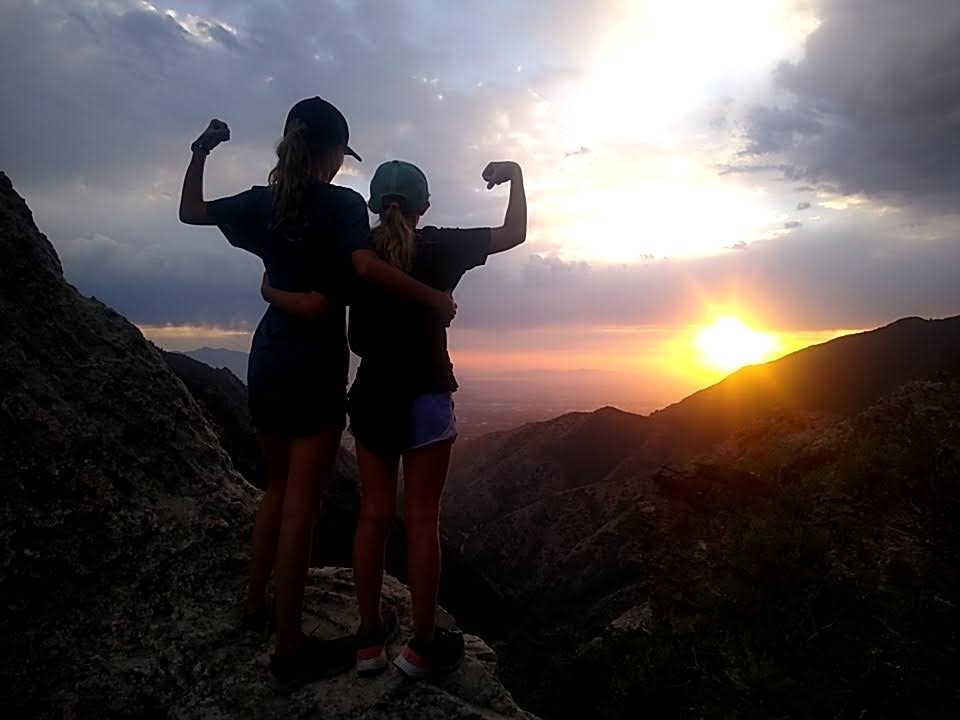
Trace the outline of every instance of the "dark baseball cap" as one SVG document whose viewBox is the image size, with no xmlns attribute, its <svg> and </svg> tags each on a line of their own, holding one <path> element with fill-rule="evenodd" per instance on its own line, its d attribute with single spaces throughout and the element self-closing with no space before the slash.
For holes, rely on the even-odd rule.
<svg viewBox="0 0 960 720">
<path fill-rule="evenodd" d="M 406 161 L 394 160 L 380 164 L 370 182 L 370 196 L 368 205 L 372 212 L 379 214 L 383 211 L 385 206 L 384 199 L 388 197 L 397 197 L 403 199 L 402 208 L 403 212 L 420 212 L 427 206 L 429 199 L 428 183 L 425 174 L 415 165 Z"/>
<path fill-rule="evenodd" d="M 357 161 L 362 161 L 361 157 L 348 145 L 349 133 L 347 122 L 344 116 L 334 105 L 319 97 L 314 97 L 301 100 L 292 107 L 288 114 L 284 129 L 285 135 L 292 121 L 298 120 L 304 124 L 303 134 L 308 143 L 312 145 L 343 145 L 345 149 L 345 154 L 354 157 Z"/>
</svg>

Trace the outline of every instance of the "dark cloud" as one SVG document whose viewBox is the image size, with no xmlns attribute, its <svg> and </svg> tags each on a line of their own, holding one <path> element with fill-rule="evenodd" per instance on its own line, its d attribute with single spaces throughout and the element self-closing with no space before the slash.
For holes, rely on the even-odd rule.
<svg viewBox="0 0 960 720">
<path fill-rule="evenodd" d="M 793 220 L 792 221 L 788 221 L 784 224 L 784 228 L 789 230 L 796 229 L 802 227 L 803 223 L 799 221 Z"/>
<path fill-rule="evenodd" d="M 228 328 L 255 327 L 265 307 L 258 290 L 263 267 L 259 259 L 245 253 L 224 251 L 227 242 L 221 237 L 204 237 L 204 229 L 195 229 L 195 241 L 201 246 L 193 252 L 179 252 L 161 243 L 138 246 L 101 236 L 78 238 L 63 245 L 60 251 L 66 275 L 80 290 L 114 307 L 138 324 L 210 325 Z M 218 232 L 209 228 L 206 233 Z"/>
<path fill-rule="evenodd" d="M 803 201 L 799 203 L 796 207 L 797 211 L 804 211 L 810 209 L 812 206 L 811 202 Z"/>
<path fill-rule="evenodd" d="M 691 260 L 657 260 L 634 265 L 603 266 L 536 255 L 529 256 L 518 274 L 511 268 L 508 256 L 490 258 L 486 266 L 467 273 L 456 294 L 460 309 L 456 327 L 477 330 L 520 330 L 538 327 L 668 325 L 700 322 L 708 304 L 730 302 L 758 314 L 771 326 L 799 330 L 845 327 L 872 327 L 905 315 L 942 316 L 960 313 L 960 295 L 955 286 L 960 267 L 960 242 L 950 236 L 922 242 L 901 239 L 902 229 L 844 227 L 817 234 L 793 234 L 775 241 L 734 244 L 738 252 Z M 194 230 L 194 242 L 210 241 L 201 254 L 165 257 L 162 247 L 139 248 L 101 236 L 77 240 L 64 255 L 65 272 L 81 289 L 118 308 L 140 324 L 199 324 L 233 328 L 254 326 L 264 308 L 258 292 L 261 268 L 258 259 L 240 252 L 218 253 L 226 241 L 205 237 L 203 228 Z"/>
<path fill-rule="evenodd" d="M 531 257 L 521 282 L 503 269 L 498 258 L 491 259 L 486 267 L 467 274 L 456 296 L 460 307 L 456 327 L 496 330 L 572 325 L 613 326 L 680 325 L 701 322 L 710 305 L 730 303 L 751 313 L 770 327 L 797 330 L 874 327 L 907 315 L 935 317 L 960 314 L 960 293 L 955 282 L 960 270 L 960 244 L 956 236 L 921 242 L 902 239 L 902 228 L 839 227 L 817 233 L 794 233 L 777 240 L 751 243 L 748 250 L 692 260 L 664 260 L 629 266 L 566 265 L 560 261 Z"/>
<path fill-rule="evenodd" d="M 960 187 L 960 38 L 960 3 L 952 0 L 820 0 L 821 25 L 807 40 L 804 57 L 799 63 L 783 65 L 777 72 L 777 83 L 794 98 L 786 107 L 758 107 L 749 118 L 747 151 L 754 155 L 774 154 L 788 159 L 788 177 L 807 179 L 847 194 L 893 195 L 907 201 L 934 203 L 954 202 Z"/>
</svg>

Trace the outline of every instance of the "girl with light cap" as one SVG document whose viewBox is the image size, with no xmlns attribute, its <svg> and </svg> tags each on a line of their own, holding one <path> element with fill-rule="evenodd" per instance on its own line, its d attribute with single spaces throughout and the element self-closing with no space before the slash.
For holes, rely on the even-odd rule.
<svg viewBox="0 0 960 720">
<path fill-rule="evenodd" d="M 193 155 L 185 176 L 180 205 L 180 221 L 195 225 L 217 225 L 230 243 L 259 257 L 276 288 L 310 294 L 310 308 L 284 309 L 275 305 L 268 307 L 254 334 L 249 358 L 248 383 L 250 408 L 266 462 L 268 484 L 257 511 L 252 540 L 249 589 L 242 623 L 245 628 L 263 630 L 276 620 L 276 648 L 269 664 L 272 685 L 286 691 L 313 679 L 347 669 L 354 662 L 351 642 L 322 642 L 301 632 L 301 613 L 314 525 L 322 496 L 331 477 L 345 422 L 348 349 L 345 324 L 346 284 L 355 273 L 371 286 L 403 298 L 438 322 L 449 322 L 456 310 L 450 295 L 416 280 L 377 255 L 370 234 L 368 215 L 363 198 L 353 190 L 332 184 L 347 154 L 360 159 L 350 147 L 347 121 L 336 107 L 316 96 L 296 103 L 288 115 L 268 184 L 208 203 L 202 198 L 205 157 L 231 134 L 225 123 L 214 119 L 191 147 Z M 276 611 L 267 602 L 267 586 L 271 573 L 275 575 Z"/>
<path fill-rule="evenodd" d="M 408 577 L 412 595 L 414 635 L 393 662 L 405 675 L 420 679 L 454 670 L 463 658 L 463 637 L 458 631 L 436 627 L 436 604 L 440 575 L 439 508 L 457 428 L 452 395 L 458 388 L 447 348 L 446 322 L 421 306 L 391 297 L 364 280 L 351 301 L 349 337 L 352 350 L 362 358 L 349 397 L 350 428 L 356 440 L 362 488 L 360 514 L 354 547 L 354 572 L 361 619 L 357 637 L 356 666 L 360 673 L 377 673 L 387 666 L 385 647 L 390 637 L 380 610 L 386 540 L 395 515 L 399 466 L 402 459 L 404 475 L 404 512 L 408 543 Z M 452 292 L 466 271 L 485 263 L 487 256 L 513 248 L 525 241 L 527 220 L 526 202 L 520 166 L 512 162 L 491 162 L 481 175 L 489 188 L 509 181 L 511 187 L 505 218 L 501 227 L 465 229 L 417 227 L 429 204 L 428 183 L 423 171 L 408 162 L 390 161 L 380 166 L 371 180 L 369 207 L 381 220 L 372 233 L 377 255 L 394 267 L 440 291 Z M 309 297 L 264 288 L 267 300 L 292 310 L 309 302 Z"/>
</svg>

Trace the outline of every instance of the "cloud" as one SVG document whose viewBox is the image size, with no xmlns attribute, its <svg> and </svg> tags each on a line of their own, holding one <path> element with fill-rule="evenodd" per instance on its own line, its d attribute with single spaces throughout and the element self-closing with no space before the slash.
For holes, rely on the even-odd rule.
<svg viewBox="0 0 960 720">
<path fill-rule="evenodd" d="M 804 211 L 810 209 L 812 206 L 811 202 L 803 201 L 797 204 L 797 211 Z"/>
<path fill-rule="evenodd" d="M 784 225 L 784 229 L 790 230 L 799 228 L 803 226 L 803 222 L 792 220 L 794 221 L 787 221 Z"/>
<path fill-rule="evenodd" d="M 942 208 L 955 203 L 960 183 L 960 73 L 960 4 L 953 0 L 820 0 L 817 4 L 823 24 L 807 38 L 803 60 L 782 65 L 775 76 L 778 87 L 792 98 L 787 104 L 758 106 L 748 117 L 746 153 L 760 159 L 769 155 L 786 161 L 786 176 L 845 194 L 861 193 L 873 196 L 889 196 L 903 203 L 921 203 Z"/>
<path fill-rule="evenodd" d="M 923 12 L 889 0 L 821 3 L 822 26 L 809 38 L 804 59 L 780 69 L 775 80 L 789 102 L 763 102 L 748 114 L 744 146 L 724 147 L 747 101 L 705 101 L 697 132 L 714 127 L 709 137 L 677 131 L 661 143 L 657 124 L 633 126 L 658 115 L 645 96 L 635 105 L 619 85 L 598 88 L 614 99 L 596 134 L 583 132 L 580 95 L 549 103 L 589 74 L 592 56 L 633 3 L 462 3 L 386 2 L 214 0 L 171 8 L 128 0 L 0 3 L 0 108 L 0 159 L 62 255 L 69 280 L 142 324 L 250 329 L 261 314 L 259 261 L 227 246 L 215 229 L 184 228 L 176 222 L 176 204 L 189 143 L 214 115 L 230 122 L 234 138 L 208 161 L 207 196 L 233 193 L 265 179 L 287 107 L 301 97 L 322 94 L 341 106 L 351 122 L 351 140 L 368 162 L 348 165 L 340 180 L 361 190 L 379 161 L 398 156 L 419 162 L 432 181 L 431 224 L 486 225 L 502 219 L 505 191 L 482 192 L 479 173 L 490 158 L 523 157 L 531 202 L 529 250 L 520 249 L 467 276 L 460 291 L 460 326 L 480 332 L 578 324 L 616 325 L 698 321 L 707 302 L 734 299 L 790 328 L 861 327 L 910 313 L 943 314 L 956 310 L 957 222 L 931 213 L 938 234 L 917 240 L 916 218 L 873 217 L 874 203 L 822 199 L 825 219 L 799 233 L 784 232 L 782 210 L 802 192 L 898 193 L 901 199 L 929 199 L 956 189 L 956 142 L 955 3 L 922 0 Z M 573 247 L 623 251 L 635 265 L 568 262 Z M 655 260 L 682 243 L 697 243 L 697 251 L 740 250 L 693 260 Z M 830 221 L 831 213 L 856 215 L 858 222 Z M 662 73 L 664 95 L 670 97 L 670 73 Z M 793 180 L 771 183 L 771 173 Z M 565 127 L 562 107 L 573 117 Z"/>
<path fill-rule="evenodd" d="M 460 308 L 456 327 L 491 331 L 583 325 L 604 326 L 677 326 L 703 322 L 716 308 L 728 308 L 751 316 L 767 327 L 793 331 L 843 327 L 873 327 L 907 315 L 938 317 L 960 313 L 960 297 L 955 284 L 960 265 L 960 243 L 954 229 L 943 235 L 919 234 L 874 223 L 855 227 L 836 226 L 820 233 L 787 234 L 780 239 L 751 243 L 748 250 L 689 260 L 659 260 L 638 265 L 606 266 L 575 264 L 531 256 L 520 279 L 505 271 L 496 257 L 484 268 L 468 273 L 456 294 Z"/>
</svg>

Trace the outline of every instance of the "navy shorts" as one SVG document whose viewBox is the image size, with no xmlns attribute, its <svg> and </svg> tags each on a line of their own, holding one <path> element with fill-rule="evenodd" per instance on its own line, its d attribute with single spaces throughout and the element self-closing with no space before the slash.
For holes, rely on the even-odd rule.
<svg viewBox="0 0 960 720">
<path fill-rule="evenodd" d="M 452 393 L 423 394 L 405 400 L 362 397 L 352 392 L 349 401 L 350 430 L 358 444 L 382 456 L 394 456 L 439 442 L 456 438 L 458 433 L 454 402 Z"/>
<path fill-rule="evenodd" d="M 346 383 L 324 382 L 317 372 L 274 370 L 250 374 L 248 381 L 249 405 L 254 425 L 258 432 L 271 436 L 290 437 L 310 435 L 328 431 L 342 431 L 346 423 Z"/>
</svg>

